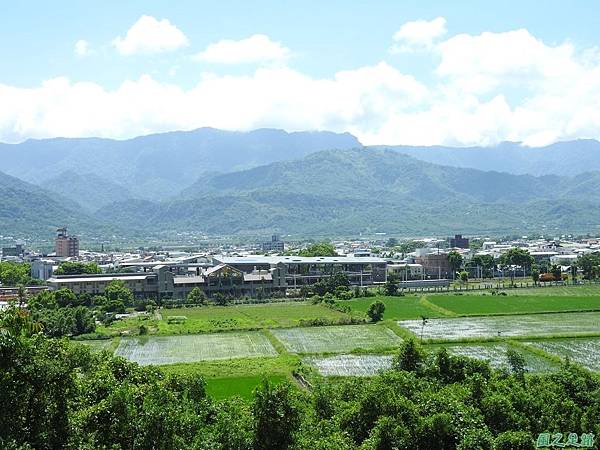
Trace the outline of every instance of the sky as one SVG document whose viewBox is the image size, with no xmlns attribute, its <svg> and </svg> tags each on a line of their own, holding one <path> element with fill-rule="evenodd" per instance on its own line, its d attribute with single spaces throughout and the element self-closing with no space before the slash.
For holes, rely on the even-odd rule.
<svg viewBox="0 0 600 450">
<path fill-rule="evenodd" d="M 195 1 L 35 1 L 4 2 L 0 16 L 0 142 L 16 143 L 31 138 L 95 136 L 122 139 L 158 132 L 209 127 L 242 131 L 267 127 L 289 130 L 325 130 L 354 133 L 363 144 L 412 145 L 490 146 L 508 140 L 534 147 L 577 138 L 600 139 L 600 10 L 595 0 L 545 1 L 392 1 Z"/>
</svg>

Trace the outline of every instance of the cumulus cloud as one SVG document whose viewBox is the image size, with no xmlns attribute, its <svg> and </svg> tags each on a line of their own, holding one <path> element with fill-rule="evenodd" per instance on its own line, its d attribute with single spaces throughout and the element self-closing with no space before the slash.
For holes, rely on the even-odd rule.
<svg viewBox="0 0 600 450">
<path fill-rule="evenodd" d="M 32 89 L 0 84 L 0 141 L 15 142 L 32 137 L 73 136 L 96 136 L 125 138 L 148 133 L 206 126 L 234 130 L 247 130 L 260 127 L 277 127 L 289 130 L 323 129 L 352 132 L 365 144 L 458 145 L 493 145 L 503 140 L 520 141 L 533 146 L 545 145 L 558 140 L 600 137 L 600 61 L 596 52 L 575 48 L 570 42 L 550 46 L 523 29 L 503 33 L 461 34 L 436 43 L 432 50 L 440 58 L 432 79 L 425 82 L 403 72 L 384 61 L 377 64 L 338 72 L 329 77 L 314 77 L 284 65 L 261 65 L 248 75 L 203 73 L 192 88 L 187 89 L 157 80 L 148 75 L 123 82 L 118 88 L 110 90 L 92 82 L 75 82 L 63 77 L 52 79 Z"/>
<path fill-rule="evenodd" d="M 184 33 L 166 19 L 158 20 L 151 16 L 143 15 L 129 29 L 124 38 L 119 36 L 113 40 L 113 44 L 120 54 L 124 55 L 145 54 L 159 53 L 173 51 L 187 46 L 190 43 Z"/>
<path fill-rule="evenodd" d="M 290 50 L 278 42 L 273 41 L 266 35 L 260 34 L 256 34 L 247 38 L 239 40 L 231 40 L 227 39 L 218 41 L 207 46 L 205 50 L 193 56 L 195 60 L 212 63 L 225 64 L 261 63 L 278 61 L 280 62 L 286 60 L 291 54 Z"/>
<path fill-rule="evenodd" d="M 75 54 L 78 56 L 85 56 L 89 54 L 90 53 L 90 49 L 89 42 L 85 40 L 79 40 L 75 43 L 74 50 Z"/>
<path fill-rule="evenodd" d="M 393 36 L 394 44 L 390 50 L 393 53 L 412 52 L 422 50 L 432 50 L 435 40 L 446 34 L 446 19 L 442 17 L 438 17 L 430 21 L 422 20 L 413 21 L 405 23 L 401 27 Z"/>
</svg>

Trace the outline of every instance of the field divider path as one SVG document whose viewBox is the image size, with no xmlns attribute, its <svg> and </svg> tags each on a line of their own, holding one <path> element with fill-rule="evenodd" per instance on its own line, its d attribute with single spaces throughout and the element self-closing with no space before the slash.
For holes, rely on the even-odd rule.
<svg viewBox="0 0 600 450">
<path fill-rule="evenodd" d="M 419 300 L 419 304 L 425 307 L 446 317 L 457 317 L 458 314 L 450 310 L 444 308 L 431 302 L 427 299 L 427 295 L 423 295 Z"/>
<path fill-rule="evenodd" d="M 267 328 L 262 328 L 260 331 L 269 341 L 275 349 L 279 355 L 288 355 L 290 354 L 281 341 Z"/>
<path fill-rule="evenodd" d="M 508 340 L 509 344 L 514 347 L 518 348 L 522 350 L 546 359 L 547 360 L 559 364 L 563 364 L 564 360 L 558 356 L 548 352 L 536 347 L 530 345 L 526 342 L 522 342 L 519 340 Z"/>
</svg>

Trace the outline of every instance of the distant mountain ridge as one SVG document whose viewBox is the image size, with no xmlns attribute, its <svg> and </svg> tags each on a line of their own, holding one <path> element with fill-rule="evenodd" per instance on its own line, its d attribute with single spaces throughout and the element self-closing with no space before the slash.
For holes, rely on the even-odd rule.
<svg viewBox="0 0 600 450">
<path fill-rule="evenodd" d="M 95 138 L 64 138 L 29 140 L 19 144 L 0 144 L 0 170 L 29 182 L 50 185 L 63 173 L 93 174 L 111 183 L 124 187 L 135 197 L 153 199 L 168 198 L 195 181 L 204 172 L 229 172 L 283 160 L 297 159 L 313 152 L 328 149 L 345 149 L 362 145 L 355 137 L 347 133 L 340 134 L 323 131 L 290 133 L 275 129 L 262 129 L 246 132 L 237 132 L 206 128 L 190 131 L 181 131 L 149 135 L 126 140 L 118 140 Z M 86 190 L 80 186 L 74 190 Z"/>
<path fill-rule="evenodd" d="M 529 174 L 538 176 L 547 175 L 576 175 L 586 172 L 600 170 L 600 141 L 588 139 L 559 142 L 542 147 L 527 147 L 515 142 L 503 142 L 495 146 L 487 147 L 477 147 L 413 146 L 373 146 L 369 148 L 388 148 L 424 161 L 442 165 L 465 168 L 470 168 L 488 171 L 492 170 L 514 174 Z"/>
<path fill-rule="evenodd" d="M 297 161 L 279 162 L 233 173 L 204 176 L 177 198 L 167 202 L 123 202 L 106 206 L 97 215 L 137 227 L 149 220 L 158 226 L 179 229 L 199 229 L 211 233 L 245 233 L 273 231 L 298 233 L 347 234 L 376 231 L 411 234 L 446 233 L 454 231 L 507 233 L 518 231 L 567 229 L 581 231 L 595 231 L 600 223 L 600 202 L 594 200 L 600 192 L 600 172 L 593 172 L 575 177 L 517 175 L 441 166 L 421 161 L 392 150 L 358 149 L 317 152 Z"/>
</svg>

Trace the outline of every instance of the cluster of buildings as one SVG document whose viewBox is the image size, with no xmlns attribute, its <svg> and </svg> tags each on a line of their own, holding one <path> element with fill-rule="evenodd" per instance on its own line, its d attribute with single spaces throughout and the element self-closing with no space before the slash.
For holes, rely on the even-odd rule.
<svg viewBox="0 0 600 450">
<path fill-rule="evenodd" d="M 203 253 L 192 253 L 176 251 L 143 251 L 128 253 L 112 253 L 80 251 L 78 237 L 69 235 L 66 228 L 59 228 L 56 235 L 54 253 L 40 255 L 28 252 L 22 242 L 12 247 L 2 247 L 2 257 L 30 262 L 32 278 L 44 280 L 50 289 L 68 288 L 77 294 L 100 295 L 112 280 L 121 280 L 138 298 L 175 299 L 185 298 L 193 288 L 199 288 L 211 297 L 218 293 L 234 297 L 279 295 L 311 285 L 336 273 L 343 272 L 354 286 L 371 286 L 385 283 L 390 275 L 394 275 L 404 287 L 414 286 L 447 285 L 455 273 L 448 256 L 450 250 L 460 253 L 466 262 L 478 255 L 488 255 L 497 258 L 512 247 L 526 248 L 539 265 L 557 264 L 567 271 L 572 263 L 583 253 L 600 250 L 600 241 L 594 239 L 573 241 L 559 239 L 550 241 L 545 239 L 532 240 L 527 238 L 506 242 L 485 241 L 471 249 L 469 239 L 459 235 L 446 239 L 419 239 L 420 247 L 406 253 L 397 253 L 384 241 L 369 245 L 362 241 L 342 241 L 335 243 L 336 251 L 341 256 L 325 257 L 286 256 L 284 252 L 288 244 L 275 235 L 268 241 L 256 244 L 249 248 L 225 248 Z M 55 275 L 54 271 L 62 261 L 95 262 L 104 271 L 99 274 L 71 275 Z M 494 268 L 491 275 L 502 276 L 499 268 Z M 480 270 L 470 276 L 482 275 Z"/>
</svg>

